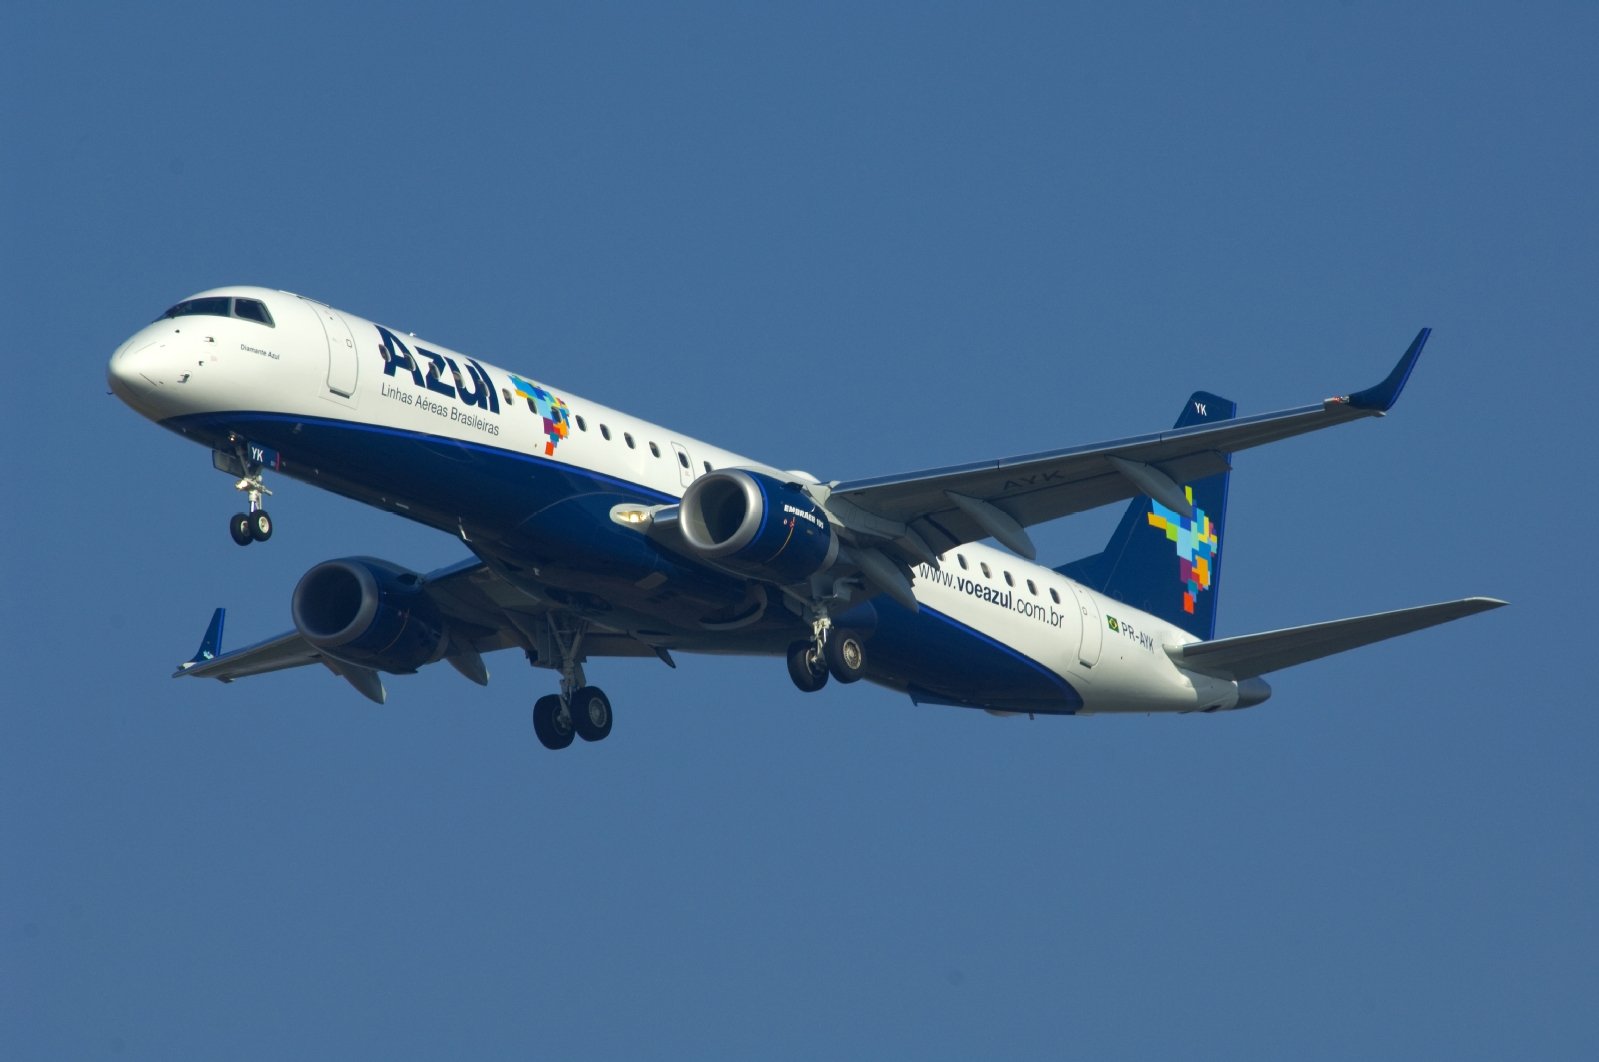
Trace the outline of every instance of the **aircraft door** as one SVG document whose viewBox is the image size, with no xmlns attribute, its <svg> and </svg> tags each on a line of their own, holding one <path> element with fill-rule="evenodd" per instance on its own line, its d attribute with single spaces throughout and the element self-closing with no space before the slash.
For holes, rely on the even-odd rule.
<svg viewBox="0 0 1599 1062">
<path fill-rule="evenodd" d="M 327 389 L 334 395 L 346 399 L 354 395 L 357 381 L 358 363 L 355 342 L 349 326 L 342 317 L 332 308 L 309 300 L 305 300 L 315 313 L 323 329 L 327 341 L 328 359 Z"/>
<path fill-rule="evenodd" d="M 1082 624 L 1079 651 L 1079 662 L 1086 667 L 1091 667 L 1098 662 L 1102 650 L 1103 634 L 1103 622 L 1097 602 L 1088 590 L 1075 584 L 1070 585 L 1079 608 Z"/>
<path fill-rule="evenodd" d="M 695 477 L 692 461 L 685 447 L 681 444 L 674 441 L 670 445 L 674 452 L 678 464 L 681 483 L 685 488 L 691 484 Z"/>
</svg>

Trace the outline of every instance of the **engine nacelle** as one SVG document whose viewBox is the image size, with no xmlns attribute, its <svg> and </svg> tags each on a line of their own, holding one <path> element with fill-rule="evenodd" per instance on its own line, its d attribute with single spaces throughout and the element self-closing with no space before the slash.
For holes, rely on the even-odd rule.
<svg viewBox="0 0 1599 1062">
<path fill-rule="evenodd" d="M 293 593 L 291 611 L 295 627 L 306 640 L 327 655 L 345 663 L 391 673 L 412 673 L 422 666 L 442 658 L 449 643 L 444 619 L 422 588 L 419 574 L 375 558 L 354 557 L 327 561 L 313 567 L 300 580 Z"/>
<path fill-rule="evenodd" d="M 683 538 L 698 555 L 723 567 L 776 584 L 796 583 L 834 564 L 839 544 L 826 512 L 800 488 L 760 473 L 726 468 L 698 477 L 685 491 L 679 507 L 679 523 Z"/>
</svg>

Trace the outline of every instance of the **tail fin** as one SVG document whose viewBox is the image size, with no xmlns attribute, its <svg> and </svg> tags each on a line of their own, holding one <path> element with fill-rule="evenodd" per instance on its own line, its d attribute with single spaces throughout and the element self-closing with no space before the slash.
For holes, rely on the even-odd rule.
<svg viewBox="0 0 1599 1062">
<path fill-rule="evenodd" d="M 1187 485 L 1185 492 L 1195 511 L 1191 520 L 1148 497 L 1139 496 L 1130 503 L 1104 551 L 1054 569 L 1104 595 L 1161 618 L 1205 640 L 1213 638 L 1221 571 L 1220 548 L 1225 518 L 1229 473 L 1224 472 Z M 1205 391 L 1192 394 L 1175 424 L 1177 429 L 1234 418 L 1237 404 Z"/>
</svg>

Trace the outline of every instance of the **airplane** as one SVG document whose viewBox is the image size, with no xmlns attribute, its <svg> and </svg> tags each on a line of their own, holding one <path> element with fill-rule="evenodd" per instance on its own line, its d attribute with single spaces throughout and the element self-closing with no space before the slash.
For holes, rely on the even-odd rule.
<svg viewBox="0 0 1599 1062">
<path fill-rule="evenodd" d="M 305 482 L 452 534 L 471 555 L 426 575 L 367 555 L 328 560 L 309 569 L 291 593 L 293 629 L 244 648 L 223 652 L 224 609 L 216 609 L 198 651 L 173 676 L 232 680 L 319 662 L 374 702 L 386 701 L 382 674 L 409 674 L 442 659 L 476 684 L 488 683 L 484 654 L 510 648 L 558 676 L 558 691 L 536 699 L 531 716 L 537 738 L 550 750 L 610 735 L 612 704 L 586 677 L 585 663 L 609 657 L 654 657 L 675 668 L 674 652 L 782 656 L 794 685 L 807 692 L 864 678 L 923 703 L 1026 716 L 1225 711 L 1259 705 L 1272 694 L 1264 674 L 1504 605 L 1499 599 L 1475 597 L 1241 636 L 1214 637 L 1233 453 L 1391 410 L 1431 334 L 1423 328 L 1381 384 L 1307 405 L 1240 419 L 1234 402 L 1202 390 L 1187 398 L 1173 429 L 1099 443 L 897 475 L 834 481 L 767 465 L 468 355 L 292 293 L 234 285 L 186 297 L 118 346 L 107 365 L 110 390 L 137 413 L 205 447 L 246 500 L 228 527 L 240 546 L 270 540 L 275 523 L 264 507 L 269 472 Z M 1039 563 L 1027 527 L 1121 501 L 1128 506 L 1103 552 L 1053 567 Z"/>
</svg>

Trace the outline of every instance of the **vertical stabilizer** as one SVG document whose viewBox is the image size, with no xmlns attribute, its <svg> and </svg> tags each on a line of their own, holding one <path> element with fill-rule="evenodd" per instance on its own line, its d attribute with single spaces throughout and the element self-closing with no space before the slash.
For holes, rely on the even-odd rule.
<svg viewBox="0 0 1599 1062">
<path fill-rule="evenodd" d="M 1229 475 L 1225 472 L 1184 486 L 1184 492 L 1194 511 L 1191 519 L 1142 494 L 1130 503 L 1104 551 L 1055 568 L 1060 572 L 1104 595 L 1161 618 L 1203 639 L 1213 638 L 1221 572 L 1222 544 Z M 1192 394 L 1174 426 L 1179 429 L 1235 417 L 1236 403 L 1205 391 Z"/>
</svg>

